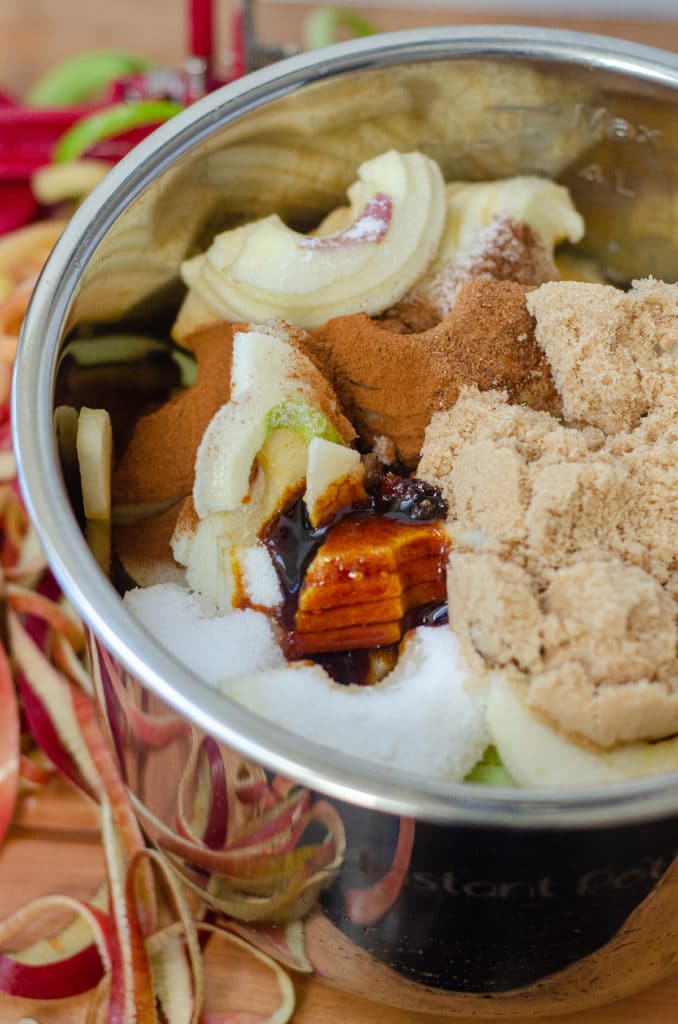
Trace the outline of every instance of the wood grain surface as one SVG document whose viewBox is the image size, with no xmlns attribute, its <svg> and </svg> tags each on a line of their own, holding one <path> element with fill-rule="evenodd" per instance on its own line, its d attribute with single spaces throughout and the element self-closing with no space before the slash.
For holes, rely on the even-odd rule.
<svg viewBox="0 0 678 1024">
<path fill-rule="evenodd" d="M 177 65 L 183 56 L 185 29 L 183 0 L 88 0 L 0 0 L 0 86 L 20 93 L 40 72 L 67 56 L 86 49 L 112 47 L 138 50 L 161 62 Z M 56 781 L 39 793 L 24 797 L 7 842 L 0 851 L 0 917 L 4 917 L 33 897 L 55 892 L 86 897 L 92 894 L 102 877 L 103 865 L 95 813 L 66 783 Z M 381 30 L 437 24 L 496 22 L 551 25 L 605 33 L 678 50 L 678 7 L 675 20 L 618 19 L 614 21 L 546 17 L 473 14 L 471 1 L 467 13 L 426 10 L 426 4 L 413 4 L 413 10 L 363 7 Z M 294 1024 L 417 1024 L 442 1024 L 443 1018 L 422 1017 L 381 1006 L 338 992 L 317 978 L 295 980 L 298 998 Z M 678 1014 L 678 978 L 674 977 L 646 992 L 617 1004 L 574 1015 L 553 1017 L 548 1024 L 675 1024 Z M 262 1013 L 271 1006 L 270 993 L 246 957 L 235 952 L 210 970 L 209 1005 Z M 87 998 L 49 1004 L 38 1004 L 0 996 L 0 1024 L 13 1024 L 24 1018 L 34 1018 L 42 1024 L 77 1024 L 83 1017 Z M 260 3 L 256 17 L 262 37 L 268 41 L 297 42 L 307 5 Z M 220 49 L 224 65 L 228 63 L 227 17 L 230 4 L 223 3 L 219 22 L 221 27 Z"/>
<path fill-rule="evenodd" d="M 188 0 L 87 0 L 0 0 L 0 85 L 22 91 L 41 72 L 67 56 L 92 48 L 118 48 L 136 50 L 157 61 L 176 66 L 184 54 Z M 655 19 L 642 17 L 642 0 L 638 2 L 638 16 L 604 19 L 599 16 L 570 18 L 548 14 L 548 2 L 544 2 L 544 14 L 524 16 L 507 13 L 506 6 L 498 0 L 496 14 L 484 7 L 481 13 L 475 11 L 470 0 L 466 11 L 427 8 L 426 2 L 412 4 L 411 9 L 365 4 L 360 8 L 380 31 L 446 24 L 504 23 L 561 27 L 615 36 L 678 51 L 678 3 L 674 19 Z M 310 5 L 260 1 L 255 8 L 257 29 L 264 42 L 299 44 L 304 16 L 308 14 Z M 219 51 L 224 67 L 229 63 L 229 16 L 235 0 L 222 0 L 219 4 Z"/>
</svg>

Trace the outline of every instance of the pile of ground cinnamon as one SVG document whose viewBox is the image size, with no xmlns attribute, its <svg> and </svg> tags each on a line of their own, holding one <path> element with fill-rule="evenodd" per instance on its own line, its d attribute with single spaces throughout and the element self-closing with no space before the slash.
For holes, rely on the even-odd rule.
<svg viewBox="0 0 678 1024">
<path fill-rule="evenodd" d="M 390 315 L 407 321 L 413 308 L 420 316 L 425 309 L 433 320 L 431 326 L 448 314 L 455 304 L 462 283 L 477 278 L 487 278 L 500 281 L 511 281 L 530 286 L 561 279 L 550 250 L 529 224 L 503 216 L 496 216 L 479 233 L 471 247 L 458 253 L 453 259 L 435 262 L 407 296 L 390 311 Z"/>
<path fill-rule="evenodd" d="M 306 339 L 309 351 L 333 381 L 342 407 L 363 440 L 372 443 L 380 434 L 394 441 L 398 459 L 408 466 L 416 465 L 425 431 L 434 412 L 451 407 L 464 384 L 475 384 L 482 390 L 504 388 L 512 398 L 538 409 L 557 409 L 558 401 L 545 356 L 534 339 L 534 321 L 526 306 L 527 287 L 514 283 L 479 279 L 462 284 L 453 310 L 436 327 L 419 334 L 400 334 L 362 314 L 333 319 Z"/>
<path fill-rule="evenodd" d="M 190 493 L 193 487 L 195 456 L 206 427 L 219 408 L 229 400 L 233 335 L 238 325 L 219 323 L 194 334 L 190 341 L 197 360 L 197 377 L 192 387 L 176 395 L 158 409 L 140 418 L 136 424 L 132 437 L 113 474 L 112 487 L 112 504 L 126 506 L 177 500 Z"/>
<path fill-rule="evenodd" d="M 475 664 L 516 673 L 524 680 L 527 703 L 566 733 L 604 747 L 638 739 L 659 739 L 678 731 L 678 377 L 673 351 L 678 325 L 678 286 L 644 281 L 628 293 L 606 286 L 567 283 L 547 284 L 527 296 L 536 317 L 536 336 L 548 356 L 565 410 L 565 424 L 548 414 L 510 403 L 505 393 L 464 389 L 454 407 L 432 418 L 417 474 L 441 487 L 449 505 L 456 538 L 448 573 L 449 620 Z"/>
</svg>

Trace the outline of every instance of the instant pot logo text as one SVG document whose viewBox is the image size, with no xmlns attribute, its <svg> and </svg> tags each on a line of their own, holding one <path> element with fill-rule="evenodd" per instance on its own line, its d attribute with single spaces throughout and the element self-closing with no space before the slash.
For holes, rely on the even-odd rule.
<svg viewBox="0 0 678 1024">
<path fill-rule="evenodd" d="M 445 893 L 452 897 L 463 897 L 480 900 L 496 900 L 526 902 L 560 899 L 565 893 L 585 896 L 604 891 L 617 891 L 637 887 L 646 887 L 660 879 L 672 862 L 672 857 L 647 857 L 632 867 L 611 865 L 592 869 L 566 881 L 548 876 L 539 877 L 532 880 L 500 880 L 469 877 L 449 870 L 441 875 L 428 872 L 413 872 L 405 879 L 405 887 L 424 893 Z"/>
<path fill-rule="evenodd" d="M 477 877 L 458 869 L 441 872 L 411 870 L 405 877 L 402 888 L 425 896 L 442 895 L 455 899 L 504 901 L 521 903 L 554 900 L 564 898 L 593 896 L 597 893 L 628 890 L 633 888 L 648 889 L 659 881 L 674 861 L 674 857 L 667 855 L 647 857 L 632 865 L 609 864 L 572 875 L 564 867 L 562 877 L 546 875 L 525 879 L 506 877 L 500 879 Z M 378 869 L 367 851 L 362 851 L 353 865 L 343 864 L 351 885 L 356 885 L 356 875 L 364 877 L 368 872 L 373 878 Z"/>
</svg>

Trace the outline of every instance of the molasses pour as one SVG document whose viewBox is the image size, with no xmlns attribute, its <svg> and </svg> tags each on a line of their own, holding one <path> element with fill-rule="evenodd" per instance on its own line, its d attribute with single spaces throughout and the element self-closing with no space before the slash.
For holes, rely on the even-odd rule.
<svg viewBox="0 0 678 1024">
<path fill-rule="evenodd" d="M 283 648 L 289 660 L 307 656 L 321 664 L 340 683 L 373 683 L 382 678 L 396 664 L 398 643 L 406 630 L 421 624 L 437 625 L 446 621 L 445 573 L 449 541 L 442 527 L 448 508 L 439 490 L 428 482 L 408 478 L 381 467 L 371 471 L 366 481 L 367 500 L 338 510 L 330 521 L 316 529 L 311 526 L 302 494 L 292 499 L 266 527 L 262 537 L 278 573 L 284 597 L 277 615 L 282 631 Z"/>
</svg>

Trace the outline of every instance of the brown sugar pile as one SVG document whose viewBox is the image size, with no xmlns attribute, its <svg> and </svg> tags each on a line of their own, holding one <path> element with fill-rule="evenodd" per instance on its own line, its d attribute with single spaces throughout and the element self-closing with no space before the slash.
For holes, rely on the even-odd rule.
<svg viewBox="0 0 678 1024">
<path fill-rule="evenodd" d="M 507 394 L 464 387 L 454 408 L 432 417 L 417 474 L 441 487 L 448 502 L 456 540 L 447 573 L 450 621 L 475 665 L 518 672 L 524 680 L 527 704 L 569 735 L 602 747 L 640 739 L 660 739 L 678 731 L 678 373 L 675 355 L 678 326 L 678 286 L 644 280 L 627 293 L 606 286 L 566 283 L 546 284 L 528 295 L 527 304 L 536 317 L 536 337 L 548 357 L 562 401 L 565 420 L 509 402 Z"/>
<path fill-rule="evenodd" d="M 528 297 L 527 306 L 537 319 L 537 339 L 547 357 L 563 402 L 563 414 L 568 421 L 590 423 L 610 433 L 635 427 L 657 400 L 658 392 L 665 384 L 657 358 L 678 344 L 678 302 L 675 286 L 648 279 L 628 293 L 603 285 L 588 285 L 586 289 L 574 282 L 546 285 Z"/>
<path fill-rule="evenodd" d="M 533 319 L 526 306 L 527 288 L 520 284 L 479 279 L 463 284 L 453 309 L 443 321 L 430 330 L 417 334 L 401 334 L 361 313 L 332 319 L 305 341 L 311 355 L 332 380 L 342 407 L 363 440 L 372 443 L 381 435 L 394 442 L 398 459 L 408 466 L 416 466 L 425 432 L 434 412 L 451 407 L 464 384 L 474 383 L 482 390 L 504 388 L 513 399 L 541 409 L 556 409 L 559 405 L 546 358 L 536 342 Z"/>
</svg>

